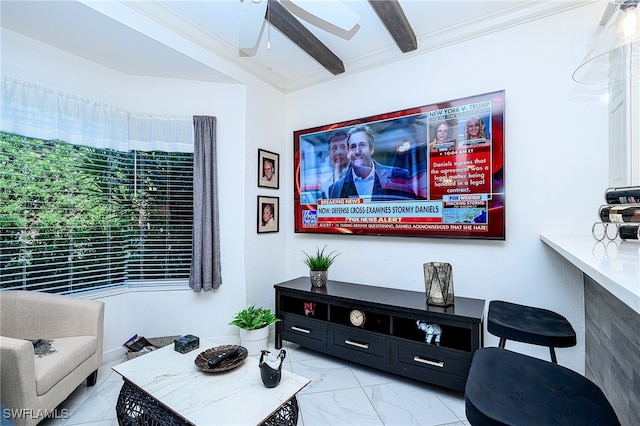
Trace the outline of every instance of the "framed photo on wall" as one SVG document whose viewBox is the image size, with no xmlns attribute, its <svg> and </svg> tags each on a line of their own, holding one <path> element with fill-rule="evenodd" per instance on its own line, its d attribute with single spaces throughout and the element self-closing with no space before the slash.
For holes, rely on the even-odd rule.
<svg viewBox="0 0 640 426">
<path fill-rule="evenodd" d="M 279 197 L 275 197 L 257 196 L 257 203 L 258 208 L 257 215 L 257 233 L 266 233 L 279 232 Z"/>
<path fill-rule="evenodd" d="M 279 189 L 279 154 L 260 149 L 258 149 L 258 187 L 263 187 L 275 189 Z"/>
</svg>

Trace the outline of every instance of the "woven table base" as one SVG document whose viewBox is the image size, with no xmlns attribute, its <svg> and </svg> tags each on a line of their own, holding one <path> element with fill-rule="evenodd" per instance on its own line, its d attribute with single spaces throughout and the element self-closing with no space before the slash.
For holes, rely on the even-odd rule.
<svg viewBox="0 0 640 426">
<path fill-rule="evenodd" d="M 180 417 L 175 413 L 161 405 L 156 400 L 134 385 L 125 380 L 119 395 L 116 405 L 116 413 L 119 426 L 182 426 L 191 424 Z M 279 410 L 265 421 L 261 426 L 295 426 L 297 423 L 299 411 L 297 400 L 295 396 L 282 405 Z"/>
<path fill-rule="evenodd" d="M 276 412 L 264 422 L 263 422 L 261 426 L 296 426 L 297 424 L 299 411 L 297 399 L 294 395 L 294 397 L 281 406 L 280 409 Z"/>
<path fill-rule="evenodd" d="M 123 385 L 116 404 L 116 412 L 119 426 L 126 426 L 181 426 L 191 424 L 178 417 L 176 414 L 162 406 L 154 399 L 126 380 Z"/>
</svg>

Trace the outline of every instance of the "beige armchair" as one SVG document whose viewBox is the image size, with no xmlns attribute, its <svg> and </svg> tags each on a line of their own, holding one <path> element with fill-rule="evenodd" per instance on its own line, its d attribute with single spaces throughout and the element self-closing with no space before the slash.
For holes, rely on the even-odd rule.
<svg viewBox="0 0 640 426">
<path fill-rule="evenodd" d="M 0 398 L 5 410 L 2 414 L 11 413 L 16 425 L 35 425 L 48 415 L 64 416 L 65 412 L 55 412 L 56 407 L 63 401 L 86 379 L 89 387 L 96 383 L 98 368 L 102 360 L 103 342 L 104 303 L 74 297 L 27 291 L 0 291 Z M 52 339 L 51 346 L 54 352 L 44 356 L 35 356 L 32 339 Z"/>
</svg>

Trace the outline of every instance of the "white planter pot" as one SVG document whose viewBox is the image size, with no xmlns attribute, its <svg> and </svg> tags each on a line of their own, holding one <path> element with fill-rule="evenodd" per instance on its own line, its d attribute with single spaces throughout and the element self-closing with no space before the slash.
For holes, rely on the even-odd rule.
<svg viewBox="0 0 640 426">
<path fill-rule="evenodd" d="M 268 350 L 269 332 L 270 327 L 268 326 L 262 328 L 254 330 L 250 330 L 240 329 L 240 344 L 247 349 L 249 355 L 260 355 L 262 350 Z"/>
</svg>

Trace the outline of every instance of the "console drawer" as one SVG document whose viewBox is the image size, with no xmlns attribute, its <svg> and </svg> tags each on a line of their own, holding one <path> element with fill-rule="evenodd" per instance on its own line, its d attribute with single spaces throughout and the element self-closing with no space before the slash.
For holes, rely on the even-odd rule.
<svg viewBox="0 0 640 426">
<path fill-rule="evenodd" d="M 388 364 L 389 354 L 389 341 L 388 337 L 357 329 L 348 327 L 336 326 L 332 326 L 330 332 L 330 347 L 337 353 L 346 358 L 357 362 L 361 362 L 365 361 L 366 364 Z"/>
<path fill-rule="evenodd" d="M 304 344 L 311 345 L 315 348 L 326 346 L 327 326 L 325 322 L 291 314 L 282 313 L 281 335 L 283 339 L 304 345 Z"/>
<path fill-rule="evenodd" d="M 462 353 L 443 347 L 422 343 L 400 342 L 395 340 L 392 344 L 392 351 L 394 360 L 400 368 L 411 370 L 417 374 L 422 374 L 430 372 L 439 372 L 466 377 L 470 368 L 471 358 L 471 354 Z"/>
</svg>

